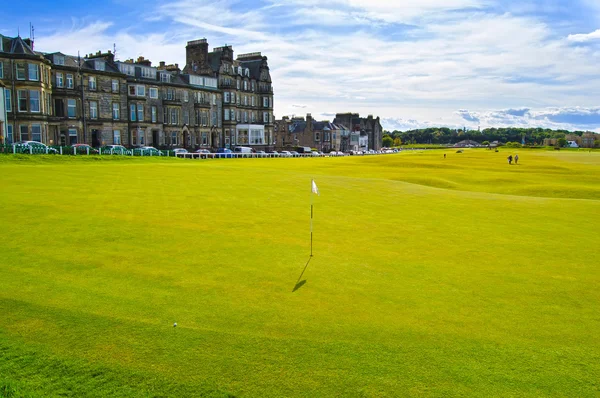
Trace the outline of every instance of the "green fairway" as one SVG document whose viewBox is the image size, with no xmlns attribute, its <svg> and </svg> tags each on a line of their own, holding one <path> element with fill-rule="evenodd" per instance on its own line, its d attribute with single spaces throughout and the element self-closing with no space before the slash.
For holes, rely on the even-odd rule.
<svg viewBox="0 0 600 398">
<path fill-rule="evenodd" d="M 466 150 L 461 154 L 436 150 L 367 157 L 296 159 L 230 159 L 208 160 L 26 156 L 0 156 L 0 226 L 0 396 L 88 396 L 393 397 L 399 396 L 598 397 L 600 388 L 600 152 L 519 151 L 519 165 L 507 165 L 508 151 Z M 315 198 L 314 253 L 297 290 L 292 292 L 309 258 L 310 178 L 317 182 L 322 196 Z"/>
</svg>

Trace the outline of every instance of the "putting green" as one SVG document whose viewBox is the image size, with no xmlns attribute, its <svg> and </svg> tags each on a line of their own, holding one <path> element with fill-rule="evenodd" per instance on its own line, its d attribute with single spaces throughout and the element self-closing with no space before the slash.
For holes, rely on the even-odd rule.
<svg viewBox="0 0 600 398">
<path fill-rule="evenodd" d="M 413 152 L 387 156 L 310 159 L 189 160 L 0 156 L 0 226 L 0 395 L 51 396 L 245 396 L 249 397 L 380 396 L 547 396 L 592 397 L 600 395 L 600 278 L 598 234 L 600 223 L 600 152 L 519 151 L 519 165 L 507 165 L 508 151 L 467 150 L 460 155 L 450 151 Z M 315 199 L 315 255 L 293 292 L 309 256 L 310 179 L 314 177 L 322 195 Z"/>
</svg>

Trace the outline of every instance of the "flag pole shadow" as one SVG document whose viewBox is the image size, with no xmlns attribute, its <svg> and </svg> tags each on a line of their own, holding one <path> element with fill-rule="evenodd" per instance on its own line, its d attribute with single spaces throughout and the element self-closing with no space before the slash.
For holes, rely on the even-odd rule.
<svg viewBox="0 0 600 398">
<path fill-rule="evenodd" d="M 293 292 L 295 292 L 307 283 L 307 281 L 305 280 L 301 280 L 308 266 L 311 261 L 313 256 L 311 255 L 308 260 L 305 266 L 296 283 L 292 291 Z"/>
</svg>

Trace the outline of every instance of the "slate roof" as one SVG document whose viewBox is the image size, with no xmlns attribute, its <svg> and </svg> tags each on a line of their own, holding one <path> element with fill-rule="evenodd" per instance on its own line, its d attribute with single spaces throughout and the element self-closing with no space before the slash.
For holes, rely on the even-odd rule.
<svg viewBox="0 0 600 398">
<path fill-rule="evenodd" d="M 258 80 L 260 79 L 260 69 L 262 65 L 263 60 L 261 59 L 256 59 L 254 60 L 250 60 L 246 61 L 242 60 L 240 61 L 240 65 L 244 68 L 248 68 L 250 71 L 250 76 L 255 79 Z"/>
<path fill-rule="evenodd" d="M 20 36 L 13 38 L 8 37 L 0 35 L 0 40 L 2 40 L 2 47 L 5 52 L 15 54 L 20 54 L 34 56 L 40 55 L 33 51 L 33 50 Z"/>
</svg>

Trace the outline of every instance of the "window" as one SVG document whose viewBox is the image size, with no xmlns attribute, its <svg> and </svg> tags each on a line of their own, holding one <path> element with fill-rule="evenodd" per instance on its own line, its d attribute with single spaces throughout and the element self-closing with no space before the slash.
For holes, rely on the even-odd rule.
<svg viewBox="0 0 600 398">
<path fill-rule="evenodd" d="M 243 120 L 246 124 L 248 121 L 248 112 L 246 111 L 245 110 L 243 116 Z"/>
<path fill-rule="evenodd" d="M 251 88 L 253 92 L 254 92 L 256 88 L 255 86 L 256 86 L 254 81 L 252 81 L 251 84 L 252 88 Z"/>
<path fill-rule="evenodd" d="M 136 105 L 134 104 L 130 104 L 130 121 L 136 121 Z"/>
<path fill-rule="evenodd" d="M 251 98 L 251 106 L 254 107 L 255 105 L 255 98 L 253 95 Z"/>
<path fill-rule="evenodd" d="M 40 92 L 36 90 L 29 90 L 30 102 L 30 112 L 34 112 L 39 113 L 41 108 L 40 103 Z"/>
<path fill-rule="evenodd" d="M 207 146 L 208 144 L 208 136 L 206 132 L 203 132 L 202 135 L 202 144 L 200 145 Z"/>
<path fill-rule="evenodd" d="M 231 121 L 235 121 L 235 110 L 231 109 L 230 112 Z"/>
<path fill-rule="evenodd" d="M 88 80 L 89 85 L 88 86 L 90 91 L 95 91 L 97 87 L 96 82 L 96 78 L 91 76 L 90 76 Z"/>
<path fill-rule="evenodd" d="M 168 108 L 164 107 L 163 110 L 163 123 L 166 124 L 167 124 L 169 119 L 168 118 Z"/>
<path fill-rule="evenodd" d="M 119 70 L 123 73 L 131 76 L 135 76 L 135 69 L 134 65 L 130 64 L 119 63 Z"/>
<path fill-rule="evenodd" d="M 67 108 L 67 114 L 69 118 L 75 118 L 76 116 L 76 100 L 74 99 L 68 99 Z"/>
<path fill-rule="evenodd" d="M 240 122 L 241 120 L 241 112 L 239 109 L 237 112 L 237 119 L 236 117 L 237 122 Z"/>
<path fill-rule="evenodd" d="M 229 103 L 230 101 L 230 94 L 229 92 L 225 92 L 224 95 L 224 101 L 225 103 Z"/>
<path fill-rule="evenodd" d="M 183 93 L 183 98 L 184 102 L 189 102 L 189 92 L 186 90 L 184 90 Z"/>
<path fill-rule="evenodd" d="M 13 126 L 11 125 L 7 125 L 7 144 L 11 145 L 14 141 L 13 132 Z"/>
<path fill-rule="evenodd" d="M 121 143 L 120 130 L 113 130 L 113 144 L 116 145 L 120 145 Z"/>
<path fill-rule="evenodd" d="M 242 81 L 238 80 L 235 82 L 237 83 L 236 86 L 239 91 L 241 87 L 241 82 Z"/>
<path fill-rule="evenodd" d="M 250 144 L 253 145 L 262 145 L 264 142 L 264 131 L 262 130 L 252 129 L 254 130 L 250 130 Z"/>
<path fill-rule="evenodd" d="M 105 61 L 100 60 L 96 60 L 95 63 L 95 69 L 99 71 L 105 71 Z"/>
<path fill-rule="evenodd" d="M 253 124 L 256 120 L 256 116 L 254 112 L 252 112 L 251 115 L 251 121 Z"/>
<path fill-rule="evenodd" d="M 117 93 L 119 90 L 119 81 L 113 79 L 111 85 L 112 89 L 112 93 L 113 92 Z"/>
<path fill-rule="evenodd" d="M 25 90 L 18 90 L 17 95 L 18 93 L 18 111 L 21 112 L 27 112 L 27 91 Z"/>
<path fill-rule="evenodd" d="M 264 112 L 263 115 L 263 121 L 264 123 L 268 123 L 269 119 L 269 114 L 266 112 Z"/>
<path fill-rule="evenodd" d="M 24 125 L 20 125 L 20 140 L 23 141 L 28 141 L 29 139 L 29 133 L 28 126 Z"/>
<path fill-rule="evenodd" d="M 177 109 L 171 109 L 171 124 L 174 125 L 178 125 L 179 123 L 179 110 Z"/>
<path fill-rule="evenodd" d="M 168 88 L 166 94 L 166 100 L 175 100 L 175 90 Z"/>
<path fill-rule="evenodd" d="M 73 87 L 73 75 L 71 74 L 67 74 L 66 76 L 67 84 L 67 88 L 72 89 Z"/>
<path fill-rule="evenodd" d="M 152 68 L 141 67 L 141 76 L 144 78 L 156 79 L 156 70 Z"/>
<path fill-rule="evenodd" d="M 183 124 L 185 125 L 189 125 L 189 111 L 185 110 L 183 112 Z"/>
<path fill-rule="evenodd" d="M 0 79 L 3 79 L 4 78 L 3 73 L 3 62 L 0 62 Z M 1 42 L 1 38 L 0 40 Z"/>
<path fill-rule="evenodd" d="M 11 96 L 12 92 L 8 89 L 5 89 L 6 110 L 8 112 L 12 112 L 12 105 Z"/>
<path fill-rule="evenodd" d="M 320 141 L 320 134 L 319 132 L 315 132 L 315 141 L 318 141 L 316 142 Z"/>
<path fill-rule="evenodd" d="M 25 80 L 25 64 L 16 64 L 16 74 L 17 80 Z"/>
<path fill-rule="evenodd" d="M 248 82 L 246 81 L 244 81 L 244 90 L 246 90 L 247 92 L 248 88 Z"/>
<path fill-rule="evenodd" d="M 144 108 L 143 104 L 137 104 L 137 112 L 138 120 L 139 122 L 143 122 L 144 118 Z"/>
<path fill-rule="evenodd" d="M 158 97 L 158 88 L 154 87 L 150 87 L 152 88 L 149 88 L 149 94 L 150 98 L 155 99 L 159 98 Z"/>
<path fill-rule="evenodd" d="M 204 84 L 204 78 L 199 76 L 190 75 L 189 77 L 189 81 L 190 85 L 199 86 L 203 86 Z"/>
<path fill-rule="evenodd" d="M 54 63 L 57 65 L 64 65 L 65 63 L 65 57 L 63 56 L 58 55 L 54 55 Z"/>
<path fill-rule="evenodd" d="M 69 141 L 70 145 L 78 144 L 77 143 L 77 130 L 75 129 L 70 129 L 68 130 L 69 134 Z"/>
<path fill-rule="evenodd" d="M 89 105 L 90 109 L 90 118 L 93 119 L 97 119 L 98 117 L 98 103 L 95 101 L 90 101 Z"/>
<path fill-rule="evenodd" d="M 208 126 L 208 111 L 203 111 L 202 114 L 202 125 L 204 126 Z"/>
<path fill-rule="evenodd" d="M 63 88 L 64 84 L 63 78 L 63 74 L 61 73 L 57 73 L 56 76 L 56 84 L 58 88 Z"/>
<path fill-rule="evenodd" d="M 267 97 L 263 97 L 263 106 L 264 108 L 268 108 L 269 106 L 269 98 Z"/>
<path fill-rule="evenodd" d="M 162 73 L 161 72 L 160 77 L 161 82 L 164 82 L 169 83 L 171 79 L 169 78 L 171 78 L 170 74 L 166 73 Z"/>
<path fill-rule="evenodd" d="M 177 145 L 178 143 L 178 139 L 177 134 L 176 132 L 172 132 L 171 137 L 171 144 L 173 145 Z"/>
<path fill-rule="evenodd" d="M 139 145 L 145 145 L 145 132 L 142 130 L 138 130 L 139 141 Z"/>
<path fill-rule="evenodd" d="M 224 119 L 225 121 L 229 121 L 230 119 L 230 111 L 229 109 L 225 109 L 224 114 Z"/>
<path fill-rule="evenodd" d="M 152 106 L 151 109 L 151 119 L 152 123 L 156 123 L 157 121 L 157 108 L 156 106 Z"/>
<path fill-rule="evenodd" d="M 118 103 L 113 103 L 112 106 L 112 114 L 113 120 L 119 120 L 120 118 L 120 104 Z"/>
<path fill-rule="evenodd" d="M 130 85 L 129 88 L 129 95 L 132 96 L 141 96 L 141 97 L 145 96 L 145 86 L 141 85 Z"/>
<path fill-rule="evenodd" d="M 39 66 L 36 64 L 28 64 L 29 78 L 30 81 L 39 81 Z"/>
<path fill-rule="evenodd" d="M 42 125 L 36 124 L 35 124 L 31 126 L 31 139 L 34 141 L 40 142 L 42 141 L 41 126 Z"/>
<path fill-rule="evenodd" d="M 231 94 L 231 102 L 234 103 L 236 102 L 236 94 L 237 93 L 233 92 Z"/>
</svg>

